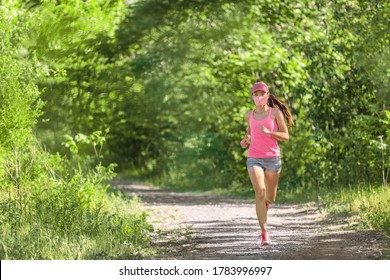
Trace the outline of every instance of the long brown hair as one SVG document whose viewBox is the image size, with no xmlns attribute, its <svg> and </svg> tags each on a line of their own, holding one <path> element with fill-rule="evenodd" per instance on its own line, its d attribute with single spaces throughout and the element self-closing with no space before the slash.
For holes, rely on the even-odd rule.
<svg viewBox="0 0 390 280">
<path fill-rule="evenodd" d="M 271 107 L 278 107 L 282 112 L 284 116 L 287 120 L 288 125 L 291 129 L 294 125 L 294 123 L 291 112 L 290 111 L 286 105 L 275 96 L 271 94 L 269 94 L 268 105 Z"/>
</svg>

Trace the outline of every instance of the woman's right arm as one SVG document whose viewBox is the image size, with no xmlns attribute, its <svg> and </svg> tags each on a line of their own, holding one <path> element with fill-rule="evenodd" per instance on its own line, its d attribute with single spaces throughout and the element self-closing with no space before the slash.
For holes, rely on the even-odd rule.
<svg viewBox="0 0 390 280">
<path fill-rule="evenodd" d="M 241 142 L 241 147 L 243 148 L 247 148 L 248 146 L 251 135 L 251 133 L 249 123 L 250 111 L 245 114 L 245 119 L 248 125 L 246 133 L 244 137 Z"/>
</svg>

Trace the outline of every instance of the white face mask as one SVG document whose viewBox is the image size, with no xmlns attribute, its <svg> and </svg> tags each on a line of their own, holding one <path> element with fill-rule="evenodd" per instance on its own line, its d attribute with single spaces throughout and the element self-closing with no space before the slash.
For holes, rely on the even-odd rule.
<svg viewBox="0 0 390 280">
<path fill-rule="evenodd" d="M 263 95 L 265 96 L 252 96 L 252 98 L 254 102 L 256 105 L 257 106 L 265 106 L 267 103 L 269 96 L 267 95 Z"/>
</svg>

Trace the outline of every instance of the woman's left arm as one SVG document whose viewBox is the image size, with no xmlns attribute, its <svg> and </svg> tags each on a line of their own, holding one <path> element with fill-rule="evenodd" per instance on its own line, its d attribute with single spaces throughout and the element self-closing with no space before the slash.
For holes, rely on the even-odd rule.
<svg viewBox="0 0 390 280">
<path fill-rule="evenodd" d="M 288 141 L 289 139 L 289 134 L 287 126 L 284 119 L 283 113 L 279 110 L 273 110 L 275 113 L 275 120 L 277 123 L 278 127 L 278 131 L 272 131 L 268 129 L 263 126 L 259 127 L 262 132 L 267 134 L 273 137 L 278 140 L 284 141 Z"/>
</svg>

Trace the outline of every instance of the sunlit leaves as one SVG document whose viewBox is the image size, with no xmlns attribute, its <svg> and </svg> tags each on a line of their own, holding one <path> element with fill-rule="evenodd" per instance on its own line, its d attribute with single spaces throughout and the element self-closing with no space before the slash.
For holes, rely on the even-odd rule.
<svg viewBox="0 0 390 280">
<path fill-rule="evenodd" d="M 337 165 L 343 157 L 352 163 L 359 150 L 347 140 L 361 134 L 368 139 L 377 139 L 374 130 L 363 130 L 353 122 L 362 116 L 374 115 L 386 105 L 388 73 L 388 36 L 385 32 L 388 3 L 351 0 L 340 1 L 276 0 L 240 1 L 218 0 L 166 1 L 152 0 L 124 2 L 91 0 L 79 2 L 77 8 L 74 2 L 44 2 L 31 10 L 39 23 L 31 30 L 32 38 L 27 53 L 35 51 L 40 60 L 39 66 L 47 75 L 39 84 L 45 91 L 43 97 L 47 102 L 46 119 L 51 119 L 51 123 L 41 124 L 42 128 L 72 135 L 79 132 L 90 133 L 110 127 L 107 154 L 135 172 L 162 178 L 175 169 L 182 173 L 195 171 L 197 162 L 204 164 L 197 174 L 225 186 L 234 181 L 239 184 L 246 182 L 241 172 L 244 165 L 245 154 L 238 144 L 245 130 L 244 113 L 254 107 L 249 94 L 250 85 L 258 79 L 265 80 L 273 93 L 286 102 L 291 109 L 297 125 L 291 133 L 291 142 L 282 144 L 285 163 L 291 168 L 284 170 L 284 181 L 308 185 L 319 184 L 313 178 L 304 176 L 306 170 L 315 169 L 323 184 L 343 179 Z M 181 155 L 194 156 L 192 162 Z M 304 158 L 297 160 L 295 154 L 303 154 Z M 231 176 L 217 177 L 221 174 L 231 174 Z M 376 153 L 373 149 L 370 156 L 375 157 Z M 186 182 L 196 184 L 192 179 Z"/>
</svg>

